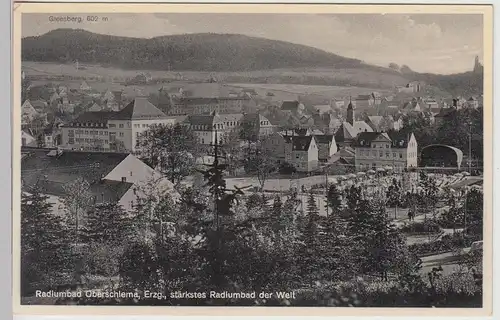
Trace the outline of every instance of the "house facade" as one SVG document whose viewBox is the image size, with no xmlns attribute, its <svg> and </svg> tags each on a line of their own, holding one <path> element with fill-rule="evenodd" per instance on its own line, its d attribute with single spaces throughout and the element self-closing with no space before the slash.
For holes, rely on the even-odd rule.
<svg viewBox="0 0 500 320">
<path fill-rule="evenodd" d="M 414 134 L 406 135 L 400 135 L 396 134 L 389 136 L 389 134 L 382 132 L 366 132 L 359 135 L 356 140 L 355 147 L 355 162 L 356 170 L 360 171 L 373 170 L 380 168 L 391 167 L 397 172 L 402 172 L 405 168 L 417 167 L 418 147 Z"/>
<path fill-rule="evenodd" d="M 175 124 L 175 119 L 167 116 L 152 104 L 144 97 L 136 98 L 123 109 L 119 111 L 86 112 L 70 123 L 65 125 L 61 128 L 62 136 L 61 147 L 68 150 L 94 151 L 107 152 L 125 152 L 136 151 L 136 146 L 141 134 L 151 126 L 160 124 L 169 125 Z"/>
<path fill-rule="evenodd" d="M 336 153 L 337 153 L 338 149 L 337 145 L 335 141 L 335 138 L 333 134 L 324 134 L 322 135 L 314 135 L 314 137 L 317 143 L 318 151 L 318 160 L 320 163 L 324 163 L 328 162 L 331 157 Z"/>
<path fill-rule="evenodd" d="M 222 142 L 225 136 L 228 132 L 225 125 L 224 120 L 216 111 L 211 114 L 205 115 L 192 115 L 186 118 L 184 123 L 189 126 L 193 133 L 196 137 L 199 143 L 203 145 L 209 145 Z"/>
<path fill-rule="evenodd" d="M 295 167 L 297 171 L 302 172 L 310 172 L 316 170 L 318 167 L 318 148 L 315 137 L 310 135 L 308 136 L 290 136 L 286 137 L 285 152 L 285 161 L 291 164 Z"/>
</svg>

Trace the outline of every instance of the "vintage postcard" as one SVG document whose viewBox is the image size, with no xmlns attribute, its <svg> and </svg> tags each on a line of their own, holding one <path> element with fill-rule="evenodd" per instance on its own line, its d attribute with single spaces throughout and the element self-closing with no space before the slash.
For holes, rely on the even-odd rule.
<svg viewBox="0 0 500 320">
<path fill-rule="evenodd" d="M 14 5 L 13 203 L 14 305 L 15 313 L 114 314 L 155 314 L 434 315 L 490 315 L 492 303 L 492 6 L 412 5 L 338 5 L 148 4 L 23 3 Z"/>
</svg>

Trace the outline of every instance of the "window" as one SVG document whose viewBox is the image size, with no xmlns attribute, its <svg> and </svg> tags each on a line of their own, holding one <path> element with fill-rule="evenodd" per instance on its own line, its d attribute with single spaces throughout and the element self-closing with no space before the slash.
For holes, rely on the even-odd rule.
<svg viewBox="0 0 500 320">
<path fill-rule="evenodd" d="M 124 128 L 124 124 L 119 124 L 119 128 Z"/>
<path fill-rule="evenodd" d="M 140 128 L 140 124 L 134 124 L 135 129 L 136 128 Z"/>
<path fill-rule="evenodd" d="M 108 140 L 104 140 L 105 144 L 108 144 Z"/>
<path fill-rule="evenodd" d="M 145 128 L 148 126 L 146 124 L 142 124 L 142 127 Z"/>
<path fill-rule="evenodd" d="M 376 157 L 376 151 L 373 151 L 372 154 L 373 157 Z"/>
<path fill-rule="evenodd" d="M 85 134 L 89 134 L 89 131 L 87 130 L 85 130 Z"/>
<path fill-rule="evenodd" d="M 399 155 L 400 159 L 402 159 L 403 158 L 403 154 L 401 152 Z"/>
<path fill-rule="evenodd" d="M 126 177 L 122 177 L 121 180 L 121 182 L 126 182 L 127 181 Z"/>
<path fill-rule="evenodd" d="M 396 158 L 396 153 L 393 153 L 393 158 Z"/>
<path fill-rule="evenodd" d="M 386 158 L 389 158 L 390 157 L 390 153 L 388 152 L 386 152 Z"/>
<path fill-rule="evenodd" d="M 139 132 L 136 132 L 136 137 L 139 138 L 140 134 Z"/>
<path fill-rule="evenodd" d="M 133 174 L 133 173 L 134 172 L 130 171 L 130 175 L 132 178 Z"/>
<path fill-rule="evenodd" d="M 131 123 L 129 122 L 127 122 L 127 127 L 130 128 L 131 128 Z"/>
<path fill-rule="evenodd" d="M 389 144 L 386 144 L 386 148 L 390 148 Z"/>
<path fill-rule="evenodd" d="M 69 138 L 68 141 L 69 144 L 74 144 L 74 138 Z"/>
<path fill-rule="evenodd" d="M 123 137 L 124 135 L 123 131 L 122 133 L 121 131 L 119 134 L 120 137 Z"/>
<path fill-rule="evenodd" d="M 116 124 L 109 124 L 109 128 L 116 128 Z"/>
<path fill-rule="evenodd" d="M 379 157 L 382 158 L 383 157 L 383 153 L 381 150 L 379 153 Z"/>
</svg>

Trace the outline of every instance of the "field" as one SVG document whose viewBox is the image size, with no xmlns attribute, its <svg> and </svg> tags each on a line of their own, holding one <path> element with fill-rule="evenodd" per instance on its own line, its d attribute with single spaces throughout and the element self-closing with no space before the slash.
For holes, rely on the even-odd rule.
<svg viewBox="0 0 500 320">
<path fill-rule="evenodd" d="M 285 77 L 292 75 L 303 77 L 314 76 L 328 77 L 334 74 L 331 70 L 317 69 L 281 70 L 260 71 L 240 73 L 233 72 L 229 73 L 187 72 L 177 73 L 179 72 L 136 70 L 127 70 L 91 65 L 84 65 L 84 69 L 76 69 L 75 64 L 62 64 L 24 61 L 21 65 L 27 76 L 38 76 L 42 79 L 32 81 L 33 86 L 43 85 L 51 81 L 45 78 L 64 75 L 74 80 L 64 80 L 64 84 L 70 88 L 78 88 L 83 78 L 95 90 L 101 92 L 108 90 L 123 90 L 127 96 L 148 95 L 152 93 L 157 93 L 160 87 L 168 88 L 181 86 L 191 82 L 199 82 L 206 81 L 211 75 L 223 79 L 247 79 L 249 82 L 231 82 L 221 81 L 225 86 L 239 90 L 246 88 L 253 89 L 263 98 L 270 102 L 277 102 L 285 100 L 296 100 L 300 94 L 321 102 L 325 102 L 333 98 L 344 98 L 350 95 L 367 94 L 377 91 L 383 94 L 390 93 L 389 89 L 379 89 L 372 87 L 304 84 L 289 84 L 279 83 L 279 79 L 275 79 L 277 83 L 253 83 L 265 75 Z M 143 85 L 129 85 L 125 86 L 121 83 L 141 73 L 142 72 L 149 72 L 153 78 L 154 83 Z M 268 92 L 273 92 L 273 96 L 267 96 Z M 348 75 L 350 70 L 343 70 Z M 54 83 L 62 82 L 53 80 Z M 178 77 L 182 73 L 182 79 Z"/>
</svg>

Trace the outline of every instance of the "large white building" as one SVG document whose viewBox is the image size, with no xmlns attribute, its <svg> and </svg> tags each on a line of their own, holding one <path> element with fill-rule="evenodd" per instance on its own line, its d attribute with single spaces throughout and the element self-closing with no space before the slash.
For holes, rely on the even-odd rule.
<svg viewBox="0 0 500 320">
<path fill-rule="evenodd" d="M 157 124 L 175 124 L 176 118 L 167 116 L 152 104 L 144 97 L 138 97 L 124 108 L 119 111 L 108 111 L 88 112 L 84 113 L 70 123 L 62 127 L 62 141 L 61 148 L 69 150 L 91 151 L 108 152 L 120 152 L 135 151 L 137 142 L 141 134 L 151 126 Z"/>
<path fill-rule="evenodd" d="M 407 135 L 397 134 L 390 135 L 383 132 L 363 132 L 358 135 L 355 144 L 355 163 L 357 171 L 362 171 L 380 168 L 391 167 L 397 172 L 401 172 L 406 168 L 417 167 L 417 160 L 418 154 L 417 149 L 418 145 L 414 135 L 412 134 Z"/>
</svg>

